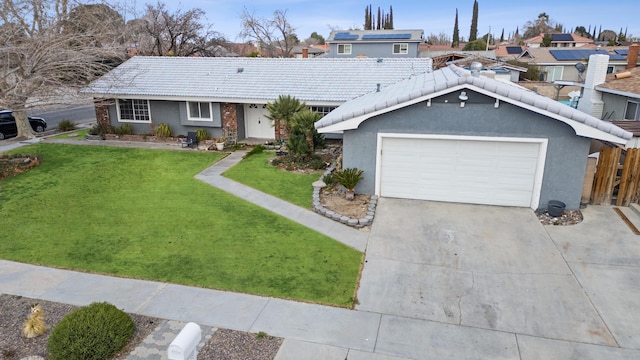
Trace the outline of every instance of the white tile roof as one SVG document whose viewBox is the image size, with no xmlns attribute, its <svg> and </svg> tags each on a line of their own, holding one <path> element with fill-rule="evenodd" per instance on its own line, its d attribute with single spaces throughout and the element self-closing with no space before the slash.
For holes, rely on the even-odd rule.
<svg viewBox="0 0 640 360">
<path fill-rule="evenodd" d="M 272 101 L 280 95 L 290 95 L 309 103 L 341 103 L 375 90 L 378 83 L 383 87 L 431 70 L 431 59 L 409 58 L 396 59 L 354 58 L 345 59 L 325 58 L 303 59 L 285 58 L 221 58 L 187 57 L 149 57 L 137 56 L 130 59 L 88 86 L 82 92 L 98 97 L 143 97 L 151 99 L 180 99 L 197 98 L 211 101 L 250 102 Z"/>
<path fill-rule="evenodd" d="M 610 123 L 606 122 L 515 84 L 485 77 L 475 77 L 468 71 L 453 65 L 428 73 L 420 74 L 384 88 L 379 92 L 372 92 L 347 102 L 325 116 L 316 123 L 316 128 L 322 131 L 338 131 L 354 129 L 363 121 L 374 116 L 446 93 L 448 89 L 464 87 L 480 91 L 512 103 L 572 124 L 578 134 L 596 134 L 595 138 L 614 140 L 606 136 L 597 137 L 599 131 L 612 135 L 616 138 L 630 139 L 632 134 Z M 595 132 L 586 130 L 581 124 L 596 130 Z"/>
</svg>

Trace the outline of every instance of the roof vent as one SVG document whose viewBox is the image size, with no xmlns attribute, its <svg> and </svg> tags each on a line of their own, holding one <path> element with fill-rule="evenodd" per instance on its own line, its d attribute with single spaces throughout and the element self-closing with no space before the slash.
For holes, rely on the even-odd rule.
<svg viewBox="0 0 640 360">
<path fill-rule="evenodd" d="M 378 58 L 377 61 L 377 63 L 382 63 L 383 61 L 383 59 L 382 58 Z"/>
<path fill-rule="evenodd" d="M 480 71 L 482 68 L 482 64 L 479 62 L 473 62 L 470 66 L 471 75 L 474 77 L 479 77 L 480 73 Z"/>
<path fill-rule="evenodd" d="M 244 69 L 243 67 L 239 67 L 237 70 L 237 73 L 241 73 L 245 70 Z"/>
<path fill-rule="evenodd" d="M 380 92 L 381 85 L 382 84 L 378 83 L 376 85 L 376 92 Z"/>
</svg>

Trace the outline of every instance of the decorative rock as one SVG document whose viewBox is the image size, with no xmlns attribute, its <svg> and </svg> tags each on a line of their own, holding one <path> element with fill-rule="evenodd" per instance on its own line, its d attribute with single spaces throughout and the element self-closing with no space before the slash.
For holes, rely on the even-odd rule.
<svg viewBox="0 0 640 360">
<path fill-rule="evenodd" d="M 326 183 L 324 181 L 320 180 L 313 182 L 312 185 L 313 187 L 322 188 L 326 187 Z"/>
<path fill-rule="evenodd" d="M 355 226 L 358 225 L 358 221 L 357 219 L 349 218 L 349 221 L 348 219 L 347 224 L 351 226 Z"/>
</svg>

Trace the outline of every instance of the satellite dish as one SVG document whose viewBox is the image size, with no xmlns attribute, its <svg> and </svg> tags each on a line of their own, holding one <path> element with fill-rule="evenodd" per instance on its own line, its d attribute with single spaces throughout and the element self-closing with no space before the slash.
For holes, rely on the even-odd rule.
<svg viewBox="0 0 640 360">
<path fill-rule="evenodd" d="M 578 71 L 579 73 L 583 73 L 586 69 L 585 65 L 582 63 L 577 63 L 576 62 L 575 67 Z"/>
</svg>

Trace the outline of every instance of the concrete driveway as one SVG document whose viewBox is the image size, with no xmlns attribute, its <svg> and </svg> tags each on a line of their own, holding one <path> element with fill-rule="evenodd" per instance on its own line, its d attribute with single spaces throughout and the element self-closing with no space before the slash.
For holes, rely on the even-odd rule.
<svg viewBox="0 0 640 360">
<path fill-rule="evenodd" d="M 515 334 L 520 358 L 572 358 L 578 354 L 606 355 L 616 358 L 635 358 L 640 352 L 624 350 L 640 348 L 640 237 L 634 235 L 610 207 L 590 207 L 584 210 L 585 222 L 572 226 L 542 226 L 531 209 L 444 203 L 381 198 L 379 202 L 367 249 L 366 260 L 358 293 L 358 310 L 374 312 L 409 319 L 431 320 L 435 323 L 458 325 L 462 328 L 484 329 L 503 334 Z M 546 356 L 564 353 L 572 356 Z"/>
</svg>

